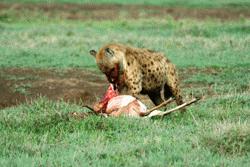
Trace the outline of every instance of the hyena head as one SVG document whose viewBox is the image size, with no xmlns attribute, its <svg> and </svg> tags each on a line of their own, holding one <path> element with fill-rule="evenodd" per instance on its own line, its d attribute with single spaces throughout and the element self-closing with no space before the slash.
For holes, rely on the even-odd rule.
<svg viewBox="0 0 250 167">
<path fill-rule="evenodd" d="M 95 57 L 95 58 L 97 65 L 102 72 L 106 75 L 108 79 L 111 83 L 115 81 L 119 74 L 122 69 L 123 71 L 123 63 L 122 63 L 124 55 L 123 52 L 118 49 L 118 48 L 111 45 L 109 47 L 109 45 L 100 49 L 98 52 L 94 50 L 90 50 L 90 54 Z"/>
</svg>

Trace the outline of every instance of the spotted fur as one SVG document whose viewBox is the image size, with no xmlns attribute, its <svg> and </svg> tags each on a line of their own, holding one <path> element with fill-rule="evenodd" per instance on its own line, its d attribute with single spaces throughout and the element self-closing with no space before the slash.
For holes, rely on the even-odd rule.
<svg viewBox="0 0 250 167">
<path fill-rule="evenodd" d="M 171 63 L 169 59 L 165 57 L 163 53 L 157 52 L 150 50 L 141 48 L 137 48 L 126 46 L 119 44 L 108 44 L 100 49 L 98 52 L 91 50 L 90 53 L 95 56 L 97 65 L 101 71 L 105 74 L 110 82 L 118 84 L 118 89 L 121 91 L 126 88 L 127 88 L 130 94 L 137 97 L 138 94 L 147 94 L 155 105 L 160 104 L 164 100 L 161 96 L 161 91 L 165 92 L 164 93 L 164 98 L 167 99 L 170 97 L 175 97 L 177 105 L 179 105 L 183 103 L 182 97 L 180 93 L 179 82 L 178 77 L 175 66 Z"/>
</svg>

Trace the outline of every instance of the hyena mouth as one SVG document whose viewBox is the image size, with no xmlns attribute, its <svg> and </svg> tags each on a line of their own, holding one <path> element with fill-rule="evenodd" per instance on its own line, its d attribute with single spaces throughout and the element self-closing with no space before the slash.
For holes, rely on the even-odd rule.
<svg viewBox="0 0 250 167">
<path fill-rule="evenodd" d="M 111 71 L 110 78 L 111 76 L 111 83 L 114 83 L 118 82 L 119 78 L 119 71 L 115 68 L 114 67 Z"/>
<path fill-rule="evenodd" d="M 109 69 L 104 67 L 101 67 L 102 70 L 105 74 L 107 78 L 107 79 L 109 82 L 110 83 L 111 83 L 116 89 L 120 82 L 120 71 L 119 64 L 115 64 L 115 66 L 114 67 Z"/>
<path fill-rule="evenodd" d="M 118 79 L 118 75 L 115 68 L 113 68 L 107 72 L 106 73 L 107 78 L 110 83 L 115 84 L 116 83 Z"/>
</svg>

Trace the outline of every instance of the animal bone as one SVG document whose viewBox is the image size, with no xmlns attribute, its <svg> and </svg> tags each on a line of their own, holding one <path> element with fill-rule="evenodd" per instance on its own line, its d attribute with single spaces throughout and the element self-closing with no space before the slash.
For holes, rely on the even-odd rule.
<svg viewBox="0 0 250 167">
<path fill-rule="evenodd" d="M 196 102 L 200 100 L 200 98 L 193 98 L 193 99 L 178 106 L 169 110 L 167 110 L 163 112 L 158 112 L 154 114 L 148 116 L 148 117 L 159 116 L 165 116 L 171 113 L 179 110 Z"/>
<path fill-rule="evenodd" d="M 150 114 L 152 112 L 164 106 L 165 106 L 170 103 L 174 101 L 174 99 L 173 98 L 169 98 L 169 99 L 154 107 L 150 109 L 145 113 L 142 113 L 141 116 L 146 116 Z"/>
</svg>

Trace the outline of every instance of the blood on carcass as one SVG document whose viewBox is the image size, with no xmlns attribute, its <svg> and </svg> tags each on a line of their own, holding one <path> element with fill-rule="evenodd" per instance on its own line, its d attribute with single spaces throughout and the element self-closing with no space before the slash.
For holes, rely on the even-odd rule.
<svg viewBox="0 0 250 167">
<path fill-rule="evenodd" d="M 115 90 L 113 84 L 110 84 L 105 94 L 101 100 L 101 101 L 95 104 L 94 107 L 95 112 L 100 113 L 105 113 L 109 100 L 119 95 L 118 90 Z"/>
<path fill-rule="evenodd" d="M 103 113 L 107 114 L 111 116 L 117 116 L 115 117 L 122 115 L 135 117 L 139 117 L 140 116 L 147 111 L 147 107 L 141 102 L 134 97 L 129 95 L 119 95 L 119 94 L 118 90 L 115 90 L 113 85 L 111 84 L 110 84 L 104 96 L 101 101 L 95 104 L 94 107 L 95 112 L 99 113 Z"/>
</svg>

